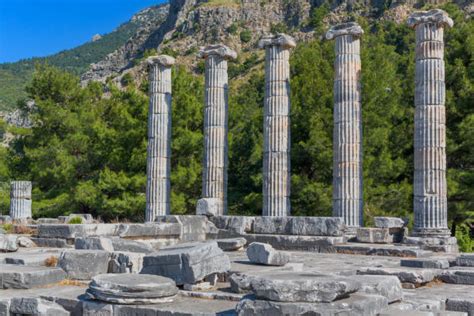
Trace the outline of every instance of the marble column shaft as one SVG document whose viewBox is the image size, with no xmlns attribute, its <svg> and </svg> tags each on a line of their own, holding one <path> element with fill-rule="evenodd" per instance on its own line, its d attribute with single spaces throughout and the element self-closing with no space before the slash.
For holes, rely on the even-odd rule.
<svg viewBox="0 0 474 316">
<path fill-rule="evenodd" d="M 447 225 L 447 194 L 446 171 L 446 128 L 445 105 L 445 76 L 444 53 L 444 28 L 453 26 L 453 22 L 443 10 L 432 10 L 413 13 L 408 20 L 409 26 L 415 29 L 416 35 L 415 105 L 414 167 L 414 235 L 421 236 L 449 236 L 450 232 Z"/>
<path fill-rule="evenodd" d="M 199 56 L 205 59 L 205 96 L 204 119 L 204 150 L 203 169 L 202 192 L 202 198 L 214 200 L 212 213 L 215 215 L 223 215 L 227 213 L 227 179 L 228 157 L 228 74 L 227 72 L 229 59 L 235 59 L 237 56 L 235 52 L 226 46 L 220 45 L 211 45 L 201 49 Z"/>
<path fill-rule="evenodd" d="M 361 71 L 360 46 L 360 37 L 364 32 L 357 23 L 344 23 L 332 27 L 326 34 L 327 39 L 335 39 L 335 49 L 336 57 L 334 65 L 335 74 L 334 85 L 334 106 L 333 153 L 333 216 L 344 218 L 346 225 L 353 227 L 363 226 L 363 185 L 362 162 L 362 129 L 361 106 L 361 85 L 360 81 Z"/>
<path fill-rule="evenodd" d="M 290 216 L 291 212 L 290 195 L 291 182 L 290 153 L 291 142 L 290 129 L 290 66 L 289 61 L 290 49 L 296 46 L 295 40 L 290 36 L 283 34 L 262 37 L 259 43 L 260 48 L 264 48 L 266 52 L 265 69 L 264 131 L 263 172 L 263 216 Z"/>
<path fill-rule="evenodd" d="M 31 196 L 32 184 L 30 181 L 11 181 L 10 202 L 10 210 L 9 214 L 12 219 L 24 219 L 32 217 L 32 212 L 31 208 L 32 204 Z"/>
<path fill-rule="evenodd" d="M 147 174 L 146 207 L 145 221 L 150 222 L 155 220 L 156 216 L 166 215 L 170 214 L 170 176 L 171 138 L 171 103 L 172 99 L 171 90 L 171 67 L 175 62 L 174 58 L 164 55 L 150 57 L 147 61 L 149 66 L 149 94 L 150 96 L 148 122 Z"/>
</svg>

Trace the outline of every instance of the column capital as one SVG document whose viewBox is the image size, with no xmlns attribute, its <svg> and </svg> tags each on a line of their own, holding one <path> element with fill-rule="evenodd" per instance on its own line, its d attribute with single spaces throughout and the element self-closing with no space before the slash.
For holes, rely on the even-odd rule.
<svg viewBox="0 0 474 316">
<path fill-rule="evenodd" d="M 408 27 L 415 28 L 418 24 L 433 23 L 441 27 L 452 27 L 454 24 L 453 20 L 450 18 L 446 12 L 440 9 L 435 9 L 427 11 L 417 11 L 410 15 L 407 21 Z"/>
<path fill-rule="evenodd" d="M 339 36 L 347 35 L 351 35 L 355 37 L 361 37 L 361 36 L 364 32 L 363 30 L 358 23 L 354 22 L 350 22 L 346 23 L 338 24 L 333 26 L 327 31 L 326 35 L 326 39 L 331 40 Z"/>
<path fill-rule="evenodd" d="M 213 45 L 209 45 L 205 47 L 201 47 L 198 56 L 205 59 L 212 55 L 216 55 L 228 60 L 231 59 L 236 59 L 237 57 L 237 53 L 233 50 L 227 46 L 222 44 L 217 44 Z"/>
<path fill-rule="evenodd" d="M 167 67 L 170 67 L 175 64 L 175 58 L 172 57 L 167 55 L 160 55 L 156 56 L 152 56 L 147 58 L 146 61 L 149 66 L 152 66 L 157 64 L 160 65 Z"/>
<path fill-rule="evenodd" d="M 275 35 L 264 35 L 260 40 L 258 46 L 262 49 L 266 48 L 268 46 L 281 46 L 282 48 L 289 49 L 296 47 L 296 43 L 295 39 L 291 36 L 286 34 L 280 33 L 279 33 Z"/>
</svg>

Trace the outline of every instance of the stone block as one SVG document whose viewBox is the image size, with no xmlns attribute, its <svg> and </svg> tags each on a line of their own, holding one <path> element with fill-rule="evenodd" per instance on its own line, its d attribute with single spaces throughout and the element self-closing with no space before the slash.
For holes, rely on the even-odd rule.
<svg viewBox="0 0 474 316">
<path fill-rule="evenodd" d="M 343 236 L 308 236 L 286 235 L 248 234 L 247 234 L 244 236 L 249 244 L 253 242 L 260 242 L 269 244 L 276 249 L 281 250 L 315 251 L 323 253 L 334 252 L 334 246 L 338 244 L 342 244 L 346 241 Z"/>
<path fill-rule="evenodd" d="M 374 223 L 375 227 L 380 228 L 401 228 L 405 227 L 408 223 L 408 221 L 401 218 L 393 217 L 374 217 Z"/>
<path fill-rule="evenodd" d="M 472 269 L 452 268 L 454 269 L 445 270 L 437 277 L 445 283 L 458 284 L 474 285 L 474 269 Z"/>
<path fill-rule="evenodd" d="M 102 237 L 80 237 L 75 239 L 75 249 L 86 250 L 103 250 L 111 252 L 115 250 L 114 249 L 112 242 L 110 238 Z"/>
<path fill-rule="evenodd" d="M 25 248 L 29 248 L 36 247 L 36 245 L 31 239 L 31 238 L 24 236 L 20 236 L 19 238 L 18 236 L 17 242 L 18 246 Z"/>
<path fill-rule="evenodd" d="M 196 215 L 215 216 L 219 215 L 221 208 L 222 200 L 217 198 L 202 198 L 197 201 L 196 210 Z"/>
<path fill-rule="evenodd" d="M 268 234 L 289 235 L 291 232 L 291 217 L 265 216 L 258 216 L 260 217 L 255 217 L 253 227 L 253 233 L 258 234 Z"/>
<path fill-rule="evenodd" d="M 468 314 L 468 316 L 474 316 L 474 297 L 470 297 L 472 298 L 448 298 L 446 301 L 446 310 L 451 311 L 453 311 L 464 312 Z"/>
<path fill-rule="evenodd" d="M 7 264 L 0 264 L 0 283 L 4 289 L 27 289 L 56 283 L 62 281 L 66 276 L 63 270 L 56 268 L 41 267 Z"/>
<path fill-rule="evenodd" d="M 474 267 L 474 254 L 461 254 L 460 256 L 456 258 L 456 265 L 461 266 Z"/>
<path fill-rule="evenodd" d="M 284 302 L 278 302 L 263 300 L 244 299 L 236 306 L 236 310 L 239 316 L 280 316 L 297 315 L 332 316 L 340 315 L 361 316 L 375 316 L 388 305 L 387 299 L 383 296 L 363 294 L 356 293 L 347 298 L 329 303 Z"/>
<path fill-rule="evenodd" d="M 282 302 L 331 302 L 338 299 L 346 297 L 350 294 L 356 292 L 361 286 L 359 282 L 350 278 L 333 275 L 322 275 L 300 272 L 275 272 L 270 275 L 266 275 L 261 277 L 257 276 L 252 277 L 250 283 L 250 287 L 253 293 L 260 299 Z"/>
<path fill-rule="evenodd" d="M 364 275 L 355 275 L 350 277 L 350 278 L 355 280 L 361 284 L 359 291 L 359 293 L 362 292 L 369 294 L 381 295 L 387 298 L 389 304 L 403 299 L 403 291 L 401 283 L 396 276 L 386 276 Z"/>
<path fill-rule="evenodd" d="M 335 252 L 343 254 L 352 254 L 363 255 L 380 256 L 403 257 L 424 257 L 432 253 L 430 251 L 422 250 L 417 247 L 412 246 L 412 247 L 405 246 L 391 245 L 377 244 L 379 245 L 369 244 L 363 244 L 350 243 L 346 244 L 335 245 L 334 248 Z"/>
<path fill-rule="evenodd" d="M 62 221 L 61 221 L 57 218 L 38 218 L 36 221 L 37 224 L 60 224 L 64 222 Z"/>
<path fill-rule="evenodd" d="M 43 251 L 39 252 L 35 251 L 30 253 L 17 253 L 10 255 L 12 256 L 5 257 L 5 263 L 9 264 L 13 264 L 33 266 L 45 266 L 45 261 L 52 256 L 57 257 L 59 256 L 59 253 L 54 251 Z"/>
<path fill-rule="evenodd" d="M 80 280 L 89 280 L 95 275 L 107 273 L 109 262 L 111 255 L 109 252 L 101 250 L 66 250 L 61 253 L 58 264 L 67 274 L 68 278 Z"/>
<path fill-rule="evenodd" d="M 70 313 L 61 306 L 53 302 L 39 298 L 24 297 L 26 298 L 12 298 L 10 305 L 10 312 L 14 315 L 25 315 L 48 316 L 70 316 Z"/>
<path fill-rule="evenodd" d="M 0 252 L 13 252 L 18 250 L 17 241 L 17 237 L 16 235 L 8 234 L 0 234 Z"/>
<path fill-rule="evenodd" d="M 267 244 L 254 242 L 249 245 L 247 249 L 247 257 L 249 258 L 250 262 L 258 264 L 274 266 L 282 266 L 286 264 L 291 260 L 288 254 L 280 251 L 275 250 L 271 245 Z"/>
<path fill-rule="evenodd" d="M 418 259 L 403 259 L 400 261 L 400 265 L 404 267 L 418 268 L 433 269 L 445 269 L 449 268 L 450 264 L 448 259 L 426 258 L 422 258 Z"/>
<path fill-rule="evenodd" d="M 230 268 L 230 261 L 227 255 L 224 254 L 215 241 L 211 242 L 187 243 L 171 247 L 163 248 L 158 252 L 146 255 L 144 258 L 143 268 L 141 273 L 146 274 L 155 274 L 171 278 L 179 285 L 187 283 L 192 284 L 202 280 L 206 277 L 213 274 L 227 272 Z"/>
<path fill-rule="evenodd" d="M 417 287 L 427 283 L 433 281 L 437 274 L 433 270 L 427 269 L 421 269 L 411 270 L 400 268 L 382 268 L 384 267 L 377 268 L 362 268 L 357 271 L 357 274 L 362 275 L 388 275 L 397 276 L 402 283 L 412 283 Z"/>
<path fill-rule="evenodd" d="M 155 251 L 155 249 L 148 244 L 145 243 L 140 241 L 124 239 L 115 237 L 110 239 L 113 247 L 114 252 L 115 251 L 131 252 L 140 253 L 150 253 Z"/>
<path fill-rule="evenodd" d="M 214 216 L 209 218 L 210 221 L 214 223 L 217 228 L 223 230 L 227 230 L 236 234 L 240 234 L 251 233 L 253 232 L 253 228 L 255 217 L 245 216 L 224 216 Z"/>
<path fill-rule="evenodd" d="M 290 234 L 293 235 L 321 236 L 343 236 L 346 229 L 346 226 L 342 217 L 290 217 Z"/>
<path fill-rule="evenodd" d="M 238 238 L 217 239 L 216 241 L 219 247 L 220 248 L 224 251 L 235 251 L 240 250 L 247 244 L 247 240 L 246 239 L 241 237 L 236 237 Z"/>
<path fill-rule="evenodd" d="M 192 215 L 169 215 L 165 216 L 158 216 L 155 221 L 159 223 L 176 223 L 181 225 L 181 233 L 180 240 L 183 242 L 201 241 L 205 241 L 207 234 L 209 230 L 209 222 L 206 216 Z"/>
<path fill-rule="evenodd" d="M 403 243 L 411 245 L 416 245 L 421 248 L 427 250 L 437 252 L 441 252 L 454 253 L 458 252 L 457 241 L 455 237 L 411 237 L 405 236 L 403 239 Z"/>
<path fill-rule="evenodd" d="M 43 238 L 53 238 L 70 239 L 79 237 L 100 236 L 116 236 L 120 224 L 50 224 L 48 225 L 44 224 L 38 226 L 38 237 Z"/>
<path fill-rule="evenodd" d="M 59 248 L 71 248 L 74 246 L 70 244 L 69 244 L 67 239 L 55 238 L 42 238 L 32 237 L 31 239 L 38 247 Z"/>
<path fill-rule="evenodd" d="M 138 273 L 142 270 L 143 266 L 143 261 L 144 253 L 128 252 L 113 252 L 110 259 L 109 264 L 108 273 Z"/>
<path fill-rule="evenodd" d="M 383 244 L 392 243 L 394 242 L 393 235 L 391 235 L 388 228 L 357 228 L 356 234 L 356 238 L 358 242 L 367 243 L 379 243 Z"/>
<path fill-rule="evenodd" d="M 179 238 L 181 235 L 181 225 L 178 223 L 149 223 L 141 224 L 134 223 L 130 224 L 119 224 L 119 227 L 117 235 L 123 238 L 144 237 L 152 237 L 156 238 L 165 237 L 170 237 Z"/>
<path fill-rule="evenodd" d="M 85 300 L 87 301 L 83 301 L 82 306 L 83 312 L 82 316 L 115 316 L 113 306 L 115 305 L 104 303 L 104 302 L 89 300 Z"/>
</svg>

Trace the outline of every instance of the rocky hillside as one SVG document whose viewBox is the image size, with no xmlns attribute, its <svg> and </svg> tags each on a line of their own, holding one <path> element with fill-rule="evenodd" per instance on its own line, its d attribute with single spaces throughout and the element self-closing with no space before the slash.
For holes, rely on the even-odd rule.
<svg viewBox="0 0 474 316">
<path fill-rule="evenodd" d="M 115 82 L 120 83 L 120 77 L 127 73 L 135 77 L 143 73 L 144 64 L 139 62 L 146 56 L 157 51 L 179 57 L 179 63 L 191 66 L 197 66 L 196 53 L 201 45 L 220 42 L 224 43 L 239 52 L 241 56 L 256 50 L 256 43 L 262 34 L 270 32 L 288 32 L 301 41 L 313 38 L 313 31 L 316 25 L 327 25 L 353 19 L 356 16 L 362 16 L 372 19 L 387 19 L 403 23 L 410 12 L 423 6 L 440 4 L 448 1 L 438 0 L 379 0 L 375 1 L 365 0 L 342 0 L 336 1 L 312 0 L 170 0 L 167 17 L 161 24 L 150 24 L 150 27 L 135 35 L 123 46 L 99 62 L 91 65 L 90 69 L 82 77 L 83 81 L 95 80 L 104 81 L 110 77 L 116 78 Z M 474 13 L 474 6 L 470 0 L 455 0 L 454 2 L 463 8 L 468 15 Z"/>
<path fill-rule="evenodd" d="M 146 34 L 146 30 L 161 24 L 166 18 L 168 11 L 168 5 L 161 5 L 148 8 L 139 12 L 131 18 L 131 20 L 119 26 L 112 32 L 104 35 L 94 36 L 91 41 L 70 50 L 65 50 L 53 55 L 42 58 L 34 58 L 22 60 L 18 62 L 0 64 L 0 111 L 8 111 L 15 108 L 18 100 L 27 96 L 24 90 L 25 85 L 30 79 L 36 63 L 47 63 L 71 72 L 75 74 L 80 75 L 87 71 L 92 63 L 98 62 L 104 59 L 109 54 L 120 49 L 129 39 L 137 36 L 137 34 Z"/>
</svg>

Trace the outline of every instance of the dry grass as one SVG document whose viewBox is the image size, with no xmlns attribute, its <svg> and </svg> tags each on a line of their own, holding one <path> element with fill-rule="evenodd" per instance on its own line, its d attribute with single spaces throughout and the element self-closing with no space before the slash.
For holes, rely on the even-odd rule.
<svg viewBox="0 0 474 316">
<path fill-rule="evenodd" d="M 34 230 L 31 228 L 25 225 L 14 225 L 13 230 L 15 234 L 29 234 L 29 235 L 33 234 Z"/>
<path fill-rule="evenodd" d="M 241 4 L 240 0 L 208 0 L 208 2 L 202 3 L 201 6 L 204 7 L 216 7 L 220 6 L 229 7 L 240 8 Z"/>
<path fill-rule="evenodd" d="M 65 279 L 58 283 L 58 285 L 65 286 L 82 286 L 87 285 L 88 282 L 81 281 L 75 280 Z"/>
<path fill-rule="evenodd" d="M 48 267 L 56 267 L 58 263 L 58 257 L 54 256 L 50 256 L 49 258 L 45 259 L 45 265 Z"/>
</svg>

